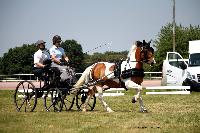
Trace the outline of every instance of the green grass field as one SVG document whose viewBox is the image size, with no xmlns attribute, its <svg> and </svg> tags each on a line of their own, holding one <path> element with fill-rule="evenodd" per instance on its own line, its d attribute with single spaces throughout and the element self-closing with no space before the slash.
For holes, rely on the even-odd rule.
<svg viewBox="0 0 200 133">
<path fill-rule="evenodd" d="M 109 113 L 105 112 L 102 106 L 97 98 L 97 103 L 94 111 L 88 112 L 82 112 L 78 111 L 74 107 L 72 111 L 55 112 L 47 112 L 44 110 L 43 103 L 42 99 L 39 99 L 37 106 L 34 112 L 16 112 L 15 107 L 13 103 L 13 95 L 14 91 L 0 91 L 0 133 L 67 133 L 74 133 L 78 132 L 83 133 L 106 133 L 110 132 L 113 133 L 152 132 L 152 133 L 159 132 L 167 132 L 172 133 L 187 132 L 200 132 L 200 93 L 193 93 L 189 95 L 143 95 L 143 99 L 146 106 L 149 112 L 147 113 L 140 113 L 138 103 L 134 105 L 130 102 L 133 94 L 131 91 L 126 92 L 126 96 L 112 97 L 105 97 L 106 101 L 115 112 L 113 113 Z"/>
</svg>

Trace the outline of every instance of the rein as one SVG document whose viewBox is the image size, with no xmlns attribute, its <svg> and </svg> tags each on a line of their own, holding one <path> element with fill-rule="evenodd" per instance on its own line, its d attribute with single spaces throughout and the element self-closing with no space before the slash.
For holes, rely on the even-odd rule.
<svg viewBox="0 0 200 133">
<path fill-rule="evenodd" d="M 102 47 L 108 45 L 112 44 L 110 43 L 106 43 L 101 45 L 100 45 L 92 49 L 87 51 L 87 52 L 84 53 L 87 54 L 90 52 Z"/>
</svg>

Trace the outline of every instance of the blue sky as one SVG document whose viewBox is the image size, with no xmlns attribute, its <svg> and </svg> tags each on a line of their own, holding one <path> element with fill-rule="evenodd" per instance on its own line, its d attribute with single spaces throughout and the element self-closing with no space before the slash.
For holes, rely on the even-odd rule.
<svg viewBox="0 0 200 133">
<path fill-rule="evenodd" d="M 172 10 L 173 0 L 0 0 L 0 19 L 1 17 L 0 26 L 0 56 L 3 56 L 3 53 L 8 52 L 8 49 L 25 44 L 35 43 L 39 39 L 46 40 L 48 49 L 52 46 L 52 37 L 57 34 L 61 36 L 63 40 L 74 39 L 82 45 L 84 53 L 85 52 L 105 43 L 111 43 L 111 44 L 95 50 L 91 52 L 104 52 L 109 50 L 118 51 L 129 50 L 133 42 L 137 40 L 144 40 L 156 39 L 160 29 L 168 23 L 172 21 Z M 196 25 L 200 25 L 200 19 L 199 15 L 200 11 L 200 0 L 176 0 L 176 23 L 185 26 L 189 26 L 189 24 Z"/>
</svg>

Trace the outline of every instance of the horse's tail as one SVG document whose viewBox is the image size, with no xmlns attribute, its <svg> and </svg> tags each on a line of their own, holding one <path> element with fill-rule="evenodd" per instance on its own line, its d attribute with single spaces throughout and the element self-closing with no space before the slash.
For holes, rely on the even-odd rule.
<svg viewBox="0 0 200 133">
<path fill-rule="evenodd" d="M 92 66 L 91 66 L 87 68 L 86 68 L 84 72 L 83 72 L 81 76 L 77 82 L 74 86 L 76 88 L 80 88 L 83 84 L 87 84 L 89 81 L 90 76 L 90 72 L 92 68 Z"/>
</svg>

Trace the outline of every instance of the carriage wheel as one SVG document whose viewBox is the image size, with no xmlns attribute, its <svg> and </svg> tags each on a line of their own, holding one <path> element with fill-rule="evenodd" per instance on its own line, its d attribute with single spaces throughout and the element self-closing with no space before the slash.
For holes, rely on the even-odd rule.
<svg viewBox="0 0 200 133">
<path fill-rule="evenodd" d="M 73 106 L 75 99 L 75 95 L 70 95 L 70 92 L 68 91 L 64 93 L 64 98 L 63 96 L 64 100 L 63 105 L 66 110 L 66 111 L 71 110 L 71 109 Z"/>
<path fill-rule="evenodd" d="M 85 90 L 79 90 L 81 91 L 77 93 L 76 98 L 76 105 L 78 110 L 82 110 L 83 108 L 84 102 L 85 104 L 87 97 L 88 99 L 88 95 L 87 92 L 83 91 Z M 94 94 L 90 99 L 88 105 L 87 106 L 87 110 L 91 111 L 95 109 L 94 108 L 96 103 L 96 98 Z"/>
<path fill-rule="evenodd" d="M 37 102 L 37 91 L 35 87 L 32 82 L 28 81 L 20 81 L 15 90 L 14 97 L 14 101 L 16 108 L 16 109 L 19 113 L 19 111 L 31 112 L 35 109 Z"/>
<path fill-rule="evenodd" d="M 62 91 L 57 88 L 50 88 L 47 92 L 44 97 L 44 104 L 46 111 L 48 111 L 61 112 L 63 105 L 63 98 Z"/>
</svg>

